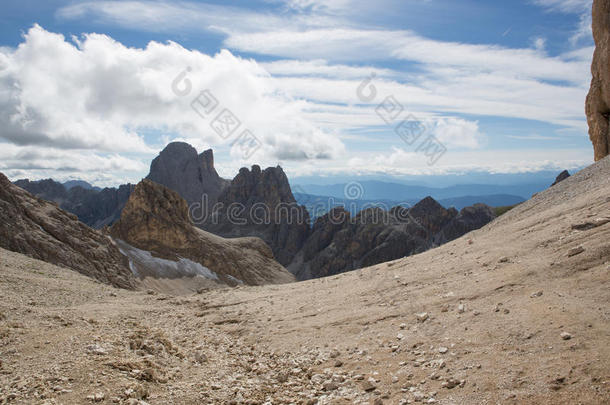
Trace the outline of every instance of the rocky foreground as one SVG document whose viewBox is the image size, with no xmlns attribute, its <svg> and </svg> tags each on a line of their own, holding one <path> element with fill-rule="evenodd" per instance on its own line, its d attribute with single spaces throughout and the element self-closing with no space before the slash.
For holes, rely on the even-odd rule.
<svg viewBox="0 0 610 405">
<path fill-rule="evenodd" d="M 610 285 L 610 162 L 608 158 L 540 194 L 480 230 L 423 254 L 328 278 L 278 286 L 228 288 L 175 297 L 152 291 L 135 292 L 112 288 L 77 273 L 6 251 L 0 250 L 0 403 L 80 404 L 84 403 L 173 404 L 394 404 L 417 403 L 460 404 L 603 404 L 610 396 Z"/>
</svg>

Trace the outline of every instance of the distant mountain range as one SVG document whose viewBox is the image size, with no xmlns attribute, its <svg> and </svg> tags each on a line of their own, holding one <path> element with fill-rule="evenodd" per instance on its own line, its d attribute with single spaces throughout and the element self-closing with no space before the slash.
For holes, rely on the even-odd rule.
<svg viewBox="0 0 610 405">
<path fill-rule="evenodd" d="M 346 198 L 346 187 L 355 187 L 359 189 L 359 198 L 369 201 L 396 201 L 410 204 L 423 198 L 430 196 L 444 205 L 460 204 L 459 200 L 455 202 L 448 201 L 449 199 L 462 198 L 473 198 L 465 196 L 474 196 L 478 198 L 492 196 L 509 196 L 505 202 L 500 198 L 494 197 L 491 204 L 484 201 L 472 201 L 476 202 L 484 202 L 490 205 L 508 205 L 513 202 L 515 197 L 519 197 L 523 200 L 529 199 L 532 195 L 549 187 L 553 180 L 526 183 L 510 184 L 461 184 L 439 188 L 417 185 L 411 185 L 371 180 L 351 183 L 344 183 L 328 185 L 310 184 L 294 184 L 293 189 L 298 193 L 320 196 L 328 196 L 342 199 Z"/>
<path fill-rule="evenodd" d="M 177 228 L 158 227 L 154 224 L 175 222 L 172 216 L 178 213 L 165 208 L 179 206 L 190 212 L 190 219 L 200 230 L 217 236 L 205 236 L 208 249 L 216 240 L 223 253 L 203 263 L 195 261 L 218 272 L 232 246 L 238 249 L 246 248 L 243 237 L 258 237 L 270 248 L 261 260 L 273 259 L 277 270 L 283 266 L 300 280 L 336 274 L 418 253 L 455 239 L 492 221 L 499 214 L 492 207 L 509 206 L 523 202 L 533 194 L 549 187 L 553 179 L 517 184 L 458 184 L 446 187 L 394 183 L 374 180 L 325 185 L 290 185 L 288 178 L 280 166 L 263 169 L 256 165 L 240 169 L 233 179 L 223 179 L 216 172 L 212 149 L 200 153 L 187 143 L 175 142 L 170 144 L 152 161 L 147 183 L 141 183 L 142 195 L 134 195 L 135 185 L 126 184 L 116 188 L 99 189 L 84 181 L 72 180 L 62 184 L 49 179 L 39 181 L 19 180 L 14 183 L 40 198 L 53 201 L 61 208 L 76 215 L 83 223 L 95 228 L 110 226 L 116 231 L 122 222 L 124 230 L 113 235 L 129 243 L 141 236 L 151 237 L 150 244 L 131 244 L 138 249 L 155 252 L 163 247 L 182 253 L 168 251 L 164 260 L 174 256 L 189 258 L 183 235 L 200 235 L 199 231 L 189 225 Z M 153 260 L 143 253 L 127 249 L 142 262 L 144 268 Z M 146 205 L 152 210 L 165 210 L 163 215 L 148 216 L 141 212 Z M 246 282 L 270 282 L 275 277 L 249 280 L 244 273 L 237 278 Z M 126 231 L 125 224 L 136 224 L 138 231 Z M 193 236 L 190 240 L 194 246 L 202 243 L 203 239 Z M 150 233 L 154 227 L 165 230 L 152 237 Z M 186 214 L 181 212 L 180 223 L 188 223 Z M 172 234 L 176 237 L 171 249 L 168 244 Z M 132 202 L 131 209 L 124 212 L 128 200 Z M 229 239 L 219 242 L 218 236 Z M 162 262 L 171 268 L 175 264 Z"/>
<path fill-rule="evenodd" d="M 389 211 L 393 207 L 400 206 L 408 208 L 418 203 L 422 199 L 404 199 L 400 201 L 396 200 L 380 199 L 375 200 L 363 199 L 351 199 L 316 195 L 293 192 L 294 196 L 298 204 L 306 207 L 311 217 L 312 221 L 336 207 L 342 207 L 352 215 L 355 215 L 364 209 L 376 207 Z M 458 210 L 479 203 L 485 204 L 493 207 L 510 206 L 523 202 L 525 199 L 516 195 L 502 194 L 495 194 L 491 195 L 461 196 L 436 200 L 444 207 L 449 208 L 453 207 Z"/>
</svg>

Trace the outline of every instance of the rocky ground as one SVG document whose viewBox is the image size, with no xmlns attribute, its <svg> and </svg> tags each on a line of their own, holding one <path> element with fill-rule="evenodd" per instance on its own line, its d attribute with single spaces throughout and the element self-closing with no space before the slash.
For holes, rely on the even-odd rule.
<svg viewBox="0 0 610 405">
<path fill-rule="evenodd" d="M 173 296 L 157 291 L 129 291 L 112 288 L 77 273 L 3 250 L 0 253 L 0 403 L 84 404 L 88 403 L 169 404 L 394 404 L 417 403 L 460 404 L 603 404 L 610 398 L 610 287 L 610 160 L 606 159 L 537 196 L 478 231 L 423 254 L 324 279 L 284 285 L 203 290 L 196 294 Z"/>
</svg>

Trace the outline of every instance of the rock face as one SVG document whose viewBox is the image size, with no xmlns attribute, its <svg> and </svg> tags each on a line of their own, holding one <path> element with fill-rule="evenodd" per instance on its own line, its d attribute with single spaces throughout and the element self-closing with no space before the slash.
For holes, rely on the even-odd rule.
<svg viewBox="0 0 610 405">
<path fill-rule="evenodd" d="M 366 209 L 351 218 L 349 212 L 341 208 L 334 208 L 327 214 L 317 219 L 314 225 L 310 236 L 302 249 L 288 268 L 299 279 L 307 279 L 328 276 L 396 259 L 424 251 L 459 237 L 468 232 L 479 228 L 491 221 L 496 216 L 489 206 L 481 204 L 465 208 L 459 214 L 454 208 L 446 209 L 429 196 L 411 208 L 395 207 L 388 212 L 377 208 Z"/>
<path fill-rule="evenodd" d="M 116 246 L 108 237 L 78 221 L 76 217 L 60 209 L 54 204 L 40 199 L 11 183 L 4 175 L 0 174 L 0 246 L 6 249 L 25 254 L 34 258 L 72 269 L 103 282 L 122 288 L 135 288 L 135 282 L 125 257 L 121 254 Z"/>
<path fill-rule="evenodd" d="M 570 173 L 566 170 L 564 170 L 557 176 L 551 187 L 570 177 Z"/>
<path fill-rule="evenodd" d="M 274 260 L 271 250 L 263 241 L 257 238 L 247 238 L 225 239 L 204 231 L 192 225 L 189 216 L 187 203 L 178 193 L 149 180 L 143 180 L 136 187 L 123 211 L 121 219 L 110 228 L 111 235 L 138 249 L 151 252 L 153 256 L 178 263 L 182 259 L 187 259 L 191 262 L 199 264 L 217 276 L 219 281 L 228 284 L 233 284 L 240 281 L 250 285 L 256 285 L 294 281 L 294 277 Z"/>
<path fill-rule="evenodd" d="M 17 180 L 14 184 L 43 199 L 57 203 L 62 209 L 76 215 L 80 221 L 93 228 L 100 229 L 113 223 L 120 218 L 120 214 L 130 195 L 135 185 L 129 184 L 122 185 L 118 188 L 105 188 L 101 190 L 89 187 L 87 188 L 77 185 L 69 188 L 51 179 L 33 181 L 25 180 Z"/>
<path fill-rule="evenodd" d="M 196 149 L 187 143 L 179 142 L 174 142 L 167 145 L 151 163 L 150 172 L 146 178 L 177 192 L 181 197 L 185 199 L 188 205 L 207 203 L 209 207 L 214 205 L 223 189 L 230 183 L 219 176 L 214 166 L 213 150 L 209 149 L 198 155 Z M 208 196 L 205 202 L 203 195 Z M 204 210 L 208 207 L 199 207 Z"/>
<path fill-rule="evenodd" d="M 589 129 L 589 135 L 593 144 L 595 162 L 610 154 L 610 135 L 609 128 L 610 106 L 610 0 L 593 0 L 592 23 L 593 35 L 596 46 L 591 67 L 592 77 L 590 89 L 586 101 L 586 112 Z"/>
<path fill-rule="evenodd" d="M 289 264 L 303 245 L 309 234 L 309 214 L 304 206 L 298 205 L 291 191 L 288 180 L 281 167 L 271 167 L 263 170 L 255 164 L 252 169 L 242 168 L 238 174 L 218 198 L 218 209 L 207 220 L 203 227 L 211 232 L 226 237 L 256 236 L 262 239 L 270 246 L 277 261 L 284 265 Z"/>
</svg>

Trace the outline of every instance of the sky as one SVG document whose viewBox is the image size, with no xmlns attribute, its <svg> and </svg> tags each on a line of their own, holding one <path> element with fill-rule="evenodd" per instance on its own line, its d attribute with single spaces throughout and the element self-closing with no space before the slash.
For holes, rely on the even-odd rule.
<svg viewBox="0 0 610 405">
<path fill-rule="evenodd" d="M 62 1 L 4 0 L 0 24 L 0 170 L 12 179 L 26 178 L 84 179 L 102 187 L 137 181 L 147 174 L 150 162 L 169 141 L 187 141 L 199 150 L 214 149 L 217 170 L 223 177 L 232 178 L 243 165 L 282 166 L 291 179 L 340 176 L 463 175 L 469 173 L 518 173 L 579 168 L 594 161 L 584 112 L 593 48 L 590 25 L 591 0 L 381 0 L 377 1 L 331 0 L 190 1 Z"/>
</svg>

